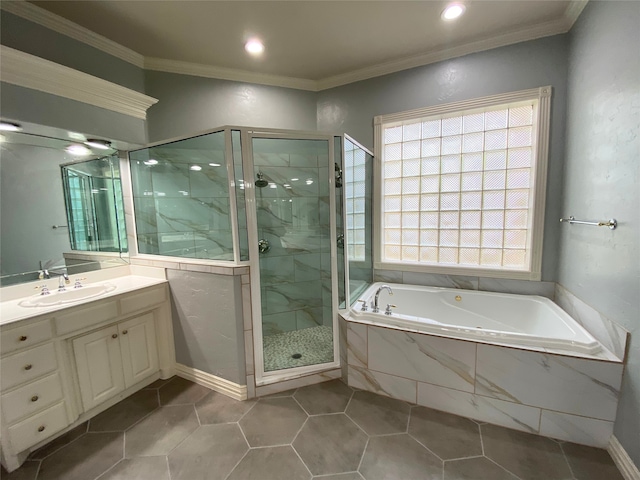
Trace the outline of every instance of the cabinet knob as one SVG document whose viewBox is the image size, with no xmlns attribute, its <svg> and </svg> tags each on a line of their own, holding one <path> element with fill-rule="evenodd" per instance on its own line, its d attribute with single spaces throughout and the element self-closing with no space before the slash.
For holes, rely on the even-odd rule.
<svg viewBox="0 0 640 480">
<path fill-rule="evenodd" d="M 28 337 L 25 335 L 23 335 L 19 337 L 19 339 L 21 342 L 26 341 Z"/>
<path fill-rule="evenodd" d="M 118 337 L 118 334 L 112 334 L 112 338 L 114 339 Z"/>
<path fill-rule="evenodd" d="M 28 364 L 24 366 L 24 369 L 27 370 L 31 370 L 32 368 L 32 364 Z"/>
<path fill-rule="evenodd" d="M 128 332 L 128 330 L 125 330 L 121 333 L 124 335 L 126 335 Z"/>
<path fill-rule="evenodd" d="M 43 425 L 42 425 L 38 428 L 38 432 L 42 432 L 44 431 L 46 427 Z"/>
<path fill-rule="evenodd" d="M 39 397 L 38 395 L 35 395 L 31 397 L 31 401 L 34 402 L 38 401 Z"/>
</svg>

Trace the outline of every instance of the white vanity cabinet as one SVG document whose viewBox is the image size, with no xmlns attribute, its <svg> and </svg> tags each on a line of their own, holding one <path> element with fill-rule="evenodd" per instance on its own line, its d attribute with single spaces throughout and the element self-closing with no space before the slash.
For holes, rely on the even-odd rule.
<svg viewBox="0 0 640 480">
<path fill-rule="evenodd" d="M 166 281 L 159 280 L 144 287 L 112 295 L 40 315 L 35 308 L 33 316 L 16 321 L 3 323 L 0 328 L 1 357 L 0 364 L 0 399 L 1 429 L 0 442 L 3 465 L 10 471 L 18 468 L 32 450 L 94 416 L 160 377 L 167 378 L 174 374 L 175 356 L 168 289 Z"/>
<path fill-rule="evenodd" d="M 117 394 L 143 380 L 158 371 L 158 357 L 154 314 L 148 313 L 74 339 L 72 343 L 84 411 L 89 410 Z"/>
</svg>

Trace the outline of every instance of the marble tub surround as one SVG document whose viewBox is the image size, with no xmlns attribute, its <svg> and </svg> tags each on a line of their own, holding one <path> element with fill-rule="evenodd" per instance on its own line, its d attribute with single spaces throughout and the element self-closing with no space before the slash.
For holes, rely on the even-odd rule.
<svg viewBox="0 0 640 480">
<path fill-rule="evenodd" d="M 532 295 L 539 295 L 554 300 L 555 290 L 555 282 L 486 278 L 482 277 L 434 274 L 391 270 L 374 270 L 374 282 L 402 283 L 416 285 L 463 289 L 468 290 L 477 290 L 501 293 L 508 293 Z"/>
<path fill-rule="evenodd" d="M 348 385 L 432 408 L 531 433 L 549 436 L 582 444 L 603 447 L 607 446 L 613 428 L 623 369 L 621 362 L 581 358 L 437 337 L 347 321 Z"/>
<path fill-rule="evenodd" d="M 259 480 L 363 480 L 428 478 L 436 480 L 623 480 L 606 451 L 519 432 L 487 424 L 480 425 L 471 420 L 350 388 L 339 380 L 291 390 L 255 401 L 237 401 L 179 378 L 167 380 L 160 380 L 115 405 L 87 424 L 81 426 L 35 452 L 21 468 L 10 474 L 1 471 L 2 480 L 192 480 L 196 479 Z"/>
<path fill-rule="evenodd" d="M 581 325 L 586 329 L 619 359 L 624 360 L 630 333 L 622 327 L 605 316 L 574 295 L 560 284 L 556 284 L 555 293 L 555 302 L 568 313 Z"/>
</svg>

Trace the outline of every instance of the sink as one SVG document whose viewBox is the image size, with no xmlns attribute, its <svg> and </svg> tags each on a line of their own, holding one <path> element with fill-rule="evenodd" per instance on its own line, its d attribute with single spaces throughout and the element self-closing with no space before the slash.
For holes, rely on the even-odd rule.
<svg viewBox="0 0 640 480">
<path fill-rule="evenodd" d="M 116 289 L 115 285 L 107 283 L 104 284 L 92 285 L 68 289 L 63 292 L 53 291 L 48 295 L 39 295 L 33 296 L 19 302 L 19 305 L 23 307 L 45 307 L 63 304 L 70 304 L 92 298 L 101 296 Z"/>
</svg>

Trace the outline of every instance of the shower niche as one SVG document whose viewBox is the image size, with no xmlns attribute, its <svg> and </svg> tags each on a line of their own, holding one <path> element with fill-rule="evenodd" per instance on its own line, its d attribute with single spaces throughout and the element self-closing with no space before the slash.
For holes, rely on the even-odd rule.
<svg viewBox="0 0 640 480">
<path fill-rule="evenodd" d="M 359 217 L 353 215 L 354 202 L 346 201 L 348 195 L 354 195 L 354 183 L 343 175 L 345 155 L 352 159 L 357 144 L 346 136 L 288 131 L 225 127 L 206 134 L 155 145 L 129 153 L 132 180 L 138 253 L 196 260 L 209 264 L 250 267 L 255 384 L 259 386 L 339 368 L 340 362 L 336 312 L 348 302 L 345 232 L 350 243 L 348 223 Z"/>
</svg>

